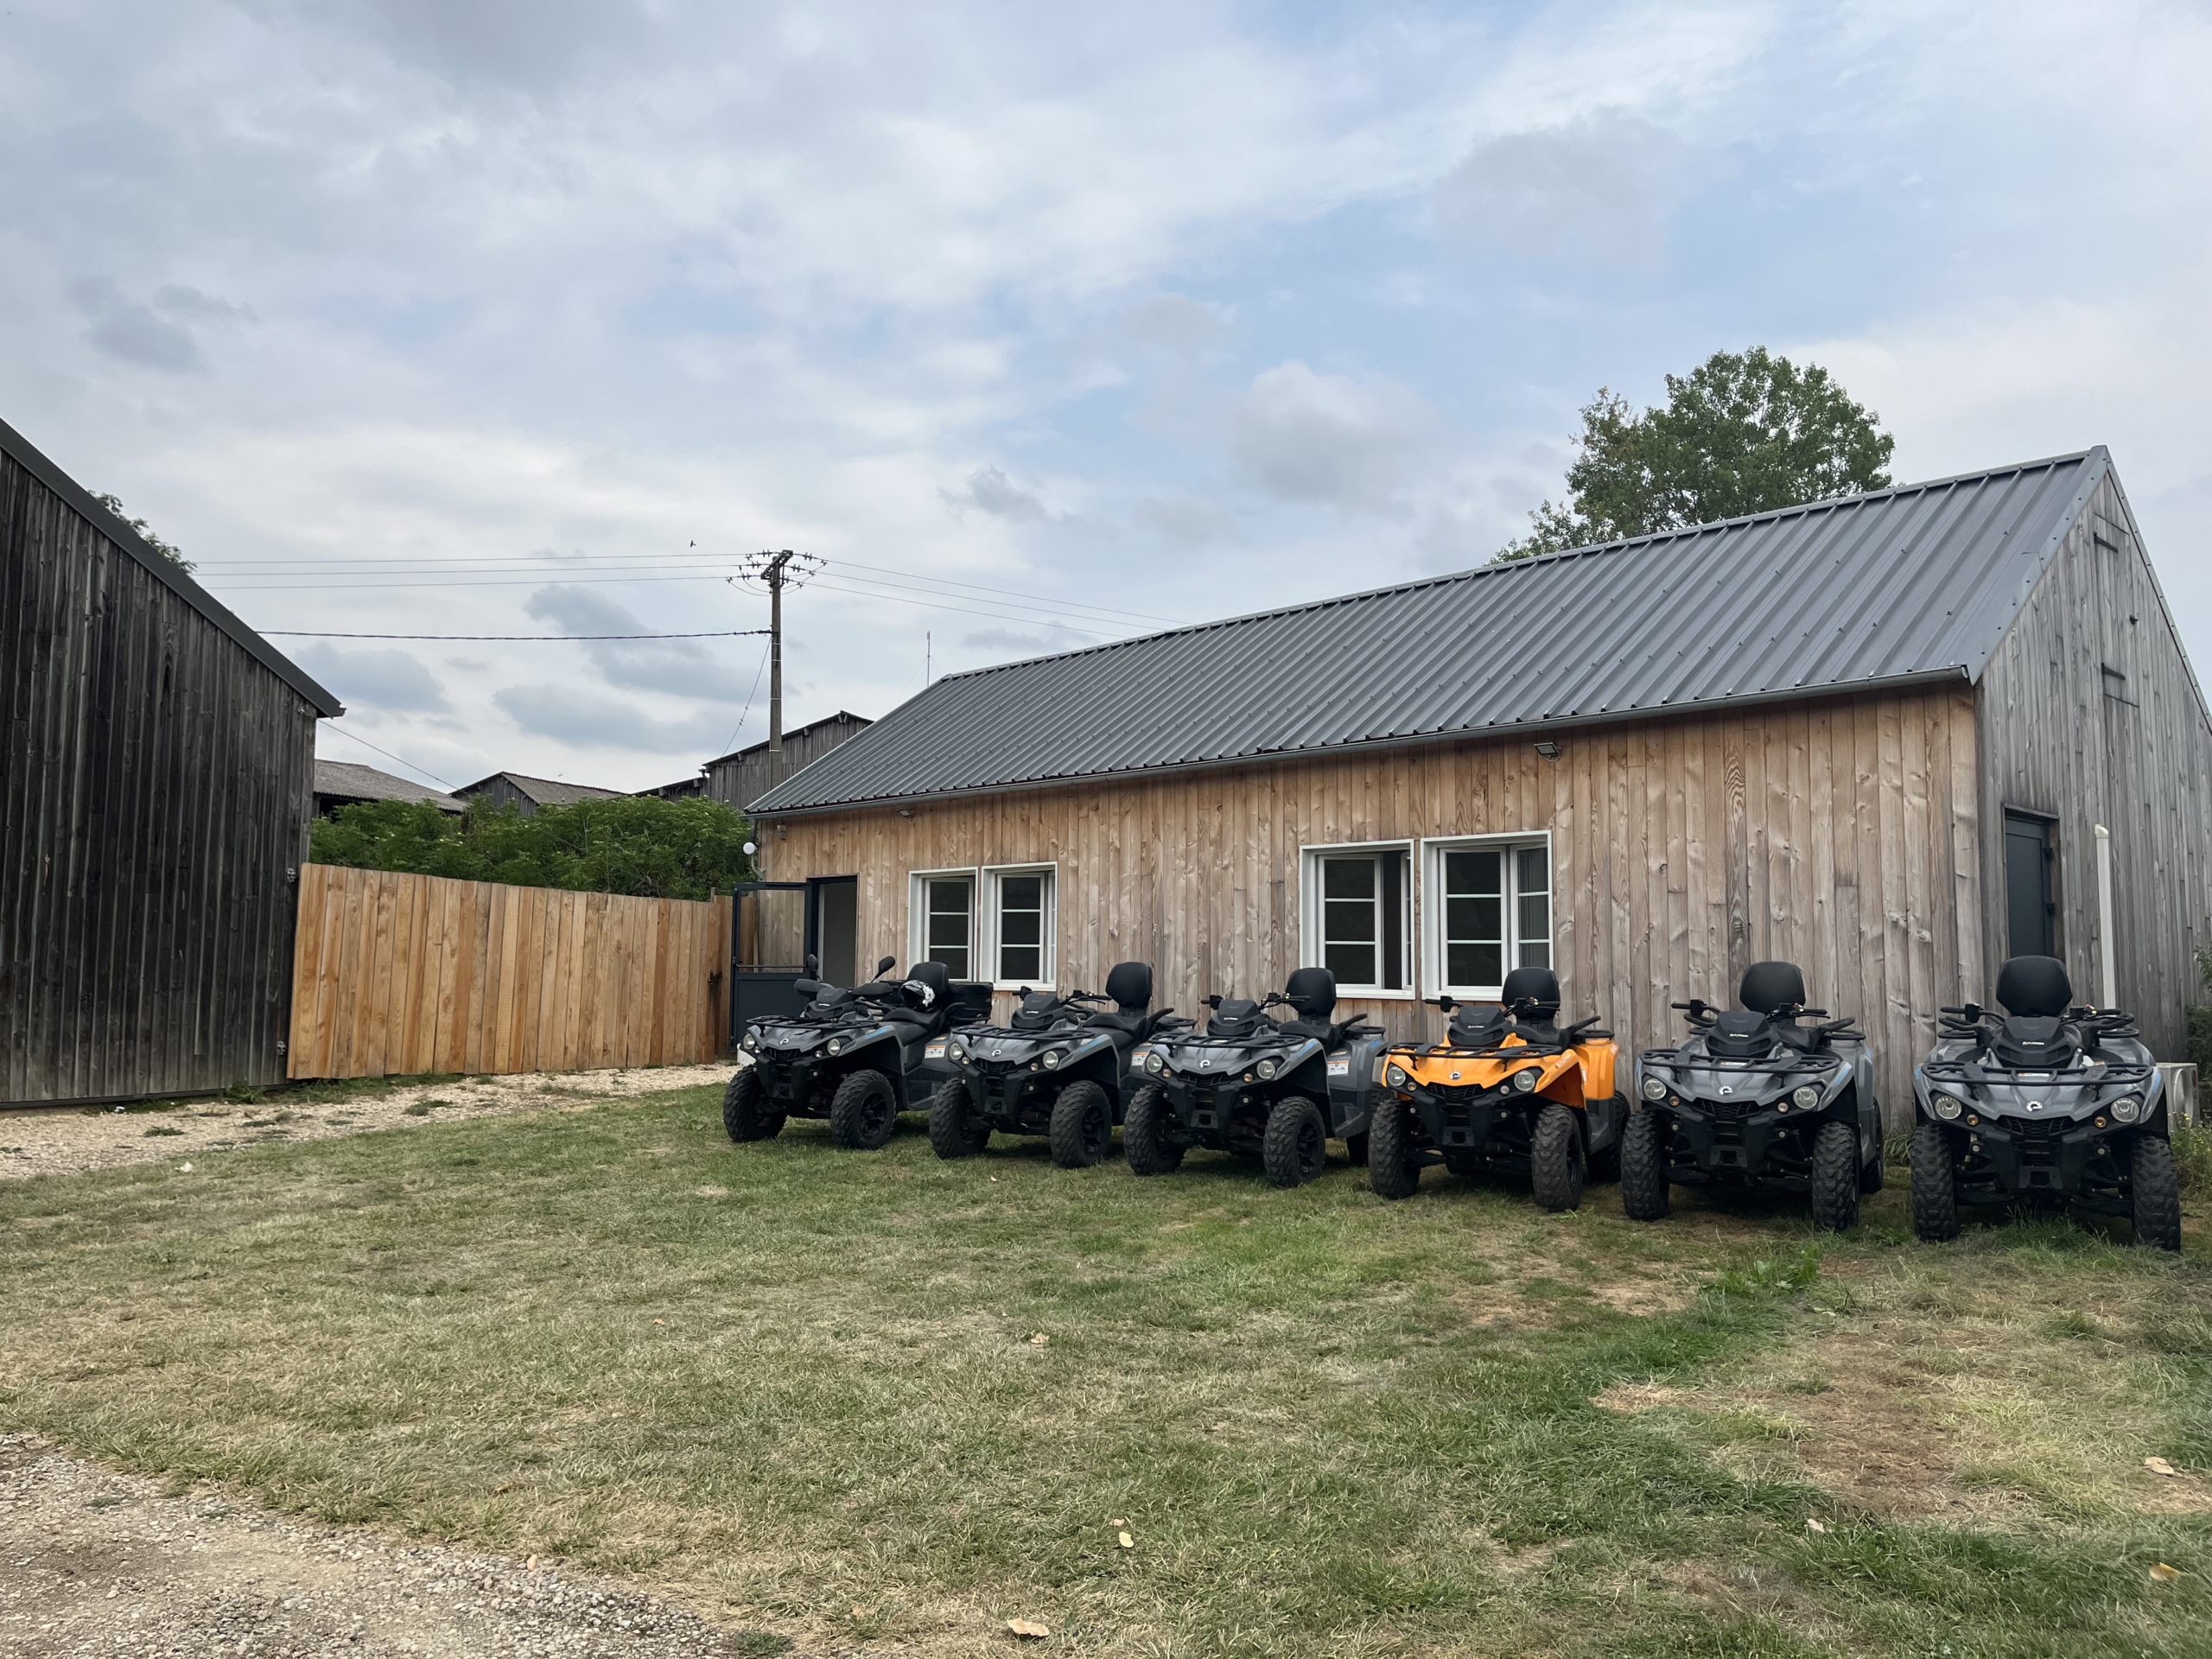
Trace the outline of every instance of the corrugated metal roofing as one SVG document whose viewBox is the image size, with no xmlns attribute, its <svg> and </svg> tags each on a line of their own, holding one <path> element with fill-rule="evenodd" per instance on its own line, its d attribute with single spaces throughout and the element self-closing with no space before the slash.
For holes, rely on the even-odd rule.
<svg viewBox="0 0 2212 1659">
<path fill-rule="evenodd" d="M 2110 463 L 2101 447 L 2081 454 L 1587 548 L 946 677 L 761 798 L 753 810 L 766 816 L 1372 746 L 1554 728 L 1738 702 L 1774 701 L 1935 678 L 1976 679 Z"/>
<path fill-rule="evenodd" d="M 212 595 L 178 565 L 156 552 L 130 526 L 108 510 L 8 423 L 0 420 L 0 447 L 107 537 L 302 696 L 322 717 L 335 717 L 346 712 L 337 698 Z"/>
<path fill-rule="evenodd" d="M 349 763 L 317 758 L 314 764 L 314 794 L 318 798 L 334 798 L 347 801 L 396 800 L 426 803 L 448 812 L 461 813 L 466 804 L 448 794 L 359 763 Z"/>
</svg>

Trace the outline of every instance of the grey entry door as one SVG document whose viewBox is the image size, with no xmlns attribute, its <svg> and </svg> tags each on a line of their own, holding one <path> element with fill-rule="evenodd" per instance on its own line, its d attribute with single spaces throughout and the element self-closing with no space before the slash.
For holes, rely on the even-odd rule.
<svg viewBox="0 0 2212 1659">
<path fill-rule="evenodd" d="M 731 1035 L 734 1045 L 751 1019 L 797 1014 L 809 1000 L 797 990 L 797 982 L 804 976 L 804 957 L 810 924 L 807 883 L 740 883 L 733 895 Z"/>
<path fill-rule="evenodd" d="M 2052 874 L 2053 853 L 2050 823 L 2043 819 L 2009 813 L 2005 817 L 2005 869 L 2007 916 L 2008 955 L 2057 955 Z"/>
<path fill-rule="evenodd" d="M 851 987 L 860 982 L 857 964 L 857 877 L 821 878 L 810 882 L 811 906 L 811 952 L 818 957 L 822 980 L 835 986 Z"/>
</svg>

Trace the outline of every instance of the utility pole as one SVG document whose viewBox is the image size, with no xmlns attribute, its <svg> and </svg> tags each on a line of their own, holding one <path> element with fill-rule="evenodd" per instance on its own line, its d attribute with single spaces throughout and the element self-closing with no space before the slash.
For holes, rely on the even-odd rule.
<svg viewBox="0 0 2212 1659">
<path fill-rule="evenodd" d="M 769 748 L 771 755 L 780 758 L 783 753 L 782 721 L 782 599 L 786 569 L 795 556 L 791 550 L 783 550 L 770 557 L 760 574 L 767 585 L 772 601 L 769 722 Z"/>
</svg>

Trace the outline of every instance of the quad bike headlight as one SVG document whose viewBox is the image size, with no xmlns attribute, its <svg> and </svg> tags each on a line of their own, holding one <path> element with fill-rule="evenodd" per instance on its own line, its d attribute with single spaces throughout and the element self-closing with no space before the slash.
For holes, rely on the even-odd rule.
<svg viewBox="0 0 2212 1659">
<path fill-rule="evenodd" d="M 955 1062 L 965 1060 L 968 1052 L 965 1044 L 957 1038 L 948 1041 L 945 1051 L 946 1058 Z"/>
<path fill-rule="evenodd" d="M 1821 1097 L 1821 1090 L 1813 1085 L 1799 1085 L 1793 1090 L 1790 1097 L 1793 1104 L 1800 1109 L 1811 1109 L 1818 1104 Z"/>
<path fill-rule="evenodd" d="M 1528 1067 L 1515 1072 L 1510 1078 L 1510 1085 L 1516 1092 L 1526 1093 L 1531 1092 L 1537 1087 L 1540 1068 Z"/>
<path fill-rule="evenodd" d="M 1280 1070 L 1280 1063 L 1274 1058 L 1262 1058 L 1255 1067 L 1256 1076 L 1262 1081 L 1271 1081 L 1277 1076 Z"/>
<path fill-rule="evenodd" d="M 842 1052 L 846 1046 L 845 1039 L 842 1038 L 833 1038 L 826 1044 L 826 1052 L 833 1058 Z"/>
<path fill-rule="evenodd" d="M 1056 1069 L 1061 1063 L 1063 1057 L 1063 1051 L 1049 1050 L 1041 1056 L 1041 1063 L 1046 1069 Z"/>
<path fill-rule="evenodd" d="M 1386 1085 L 1394 1089 L 1405 1087 L 1409 1081 L 1409 1076 L 1402 1066 L 1393 1064 L 1387 1067 L 1385 1074 Z"/>
<path fill-rule="evenodd" d="M 756 1052 L 760 1046 L 759 1035 L 754 1032 L 747 1029 L 741 1039 L 741 1047 L 748 1053 Z"/>
<path fill-rule="evenodd" d="M 1160 1052 L 1154 1051 L 1146 1056 L 1144 1063 L 1146 1068 L 1150 1073 L 1158 1074 L 1164 1073 L 1166 1068 L 1166 1061 Z"/>
<path fill-rule="evenodd" d="M 1932 1096 L 1930 1104 L 1937 1117 L 1946 1121 L 1954 1121 L 1960 1117 L 1964 1109 L 1961 1102 L 1955 1097 L 1946 1094 L 1938 1093 Z"/>
<path fill-rule="evenodd" d="M 1665 1097 L 1668 1092 L 1668 1084 L 1662 1079 L 1655 1076 L 1645 1077 L 1642 1084 L 1641 1091 L 1645 1100 L 1658 1101 Z"/>
<path fill-rule="evenodd" d="M 2112 1102 L 2108 1109 L 2113 1120 L 2121 1123 L 2132 1123 L 2137 1122 L 2142 1111 L 2142 1102 L 2137 1096 L 2128 1095 Z"/>
</svg>

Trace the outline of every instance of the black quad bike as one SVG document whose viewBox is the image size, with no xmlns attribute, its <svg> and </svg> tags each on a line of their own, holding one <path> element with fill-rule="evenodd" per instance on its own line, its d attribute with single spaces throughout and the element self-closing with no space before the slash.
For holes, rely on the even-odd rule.
<svg viewBox="0 0 2212 1659">
<path fill-rule="evenodd" d="M 1147 1077 L 1128 1102 L 1123 1126 L 1124 1151 L 1130 1168 L 1141 1177 L 1173 1171 L 1192 1146 L 1261 1155 L 1269 1183 L 1285 1188 L 1313 1180 L 1323 1171 L 1328 1138 L 1344 1138 L 1356 1163 L 1365 1159 L 1376 1058 L 1388 1040 L 1382 1030 L 1357 1018 L 1332 1022 L 1338 996 L 1332 974 L 1308 967 L 1292 974 L 1285 990 L 1257 1001 L 1209 996 L 1211 1013 L 1204 1034 L 1189 1028 L 1160 1032 L 1144 1048 L 1141 1062 Z M 1278 1022 L 1265 1012 L 1276 1006 L 1288 1007 L 1294 1017 Z"/>
<path fill-rule="evenodd" d="M 1134 1052 L 1173 1013 L 1152 1014 L 1153 974 L 1149 964 L 1124 962 L 1109 971 L 1104 994 L 1025 990 L 1007 1027 L 970 1026 L 929 1046 L 955 1073 L 938 1086 L 929 1104 L 931 1146 L 941 1159 L 970 1156 L 984 1149 L 993 1131 L 1048 1137 L 1052 1160 L 1065 1169 L 1096 1165 L 1111 1152 L 1112 1131 L 1122 1120 Z"/>
<path fill-rule="evenodd" d="M 1883 1185 L 1883 1141 L 1869 1045 L 1850 1019 L 1827 1020 L 1826 1010 L 1806 1007 L 1802 972 L 1789 963 L 1765 962 L 1748 967 L 1739 986 L 1740 1011 L 1716 1008 L 1698 999 L 1672 1006 L 1687 1013 L 1691 1033 L 1679 1047 L 1644 1051 L 1637 1063 L 1639 1100 L 1623 1137 L 1621 1189 L 1624 1211 L 1633 1220 L 1656 1220 L 1669 1213 L 1670 1184 L 1750 1185 L 1808 1195 L 1815 1227 L 1841 1232 L 1857 1223 L 1861 1196 L 1878 1192 Z"/>
<path fill-rule="evenodd" d="M 1618 1048 L 1595 1016 L 1560 1027 L 1559 981 L 1549 969 L 1522 966 L 1506 976 L 1497 1005 L 1466 1005 L 1441 995 L 1436 1005 L 1452 1017 L 1445 1043 L 1395 1047 L 1384 1055 L 1384 1091 L 1377 1096 L 1369 1158 L 1370 1185 L 1383 1198 L 1403 1198 L 1415 1192 L 1423 1167 L 1441 1162 L 1454 1175 L 1526 1171 L 1537 1204 L 1552 1211 L 1573 1211 L 1580 1204 L 1586 1175 L 1609 1180 L 1616 1172 L 1627 1103 L 1616 1090 Z"/>
<path fill-rule="evenodd" d="M 2179 1192 L 2162 1079 L 2129 1014 L 2069 1006 L 2073 991 L 2063 963 L 2052 957 L 2014 957 L 2002 966 L 1995 990 L 2004 1017 L 1974 1005 L 1946 1009 L 1937 1046 L 1916 1071 L 1916 1122 L 1910 1145 L 1913 1225 L 1921 1240 L 1937 1243 L 1957 1236 L 1961 1205 L 2033 1204 L 2058 1209 L 2067 1205 L 2132 1218 L 2137 1243 L 2175 1251 L 2182 1248 Z"/>
<path fill-rule="evenodd" d="M 752 1141 L 775 1136 L 790 1116 L 827 1120 L 837 1141 L 849 1147 L 875 1149 L 887 1142 L 899 1112 L 913 1109 L 950 1073 L 940 1052 L 933 1057 L 929 1050 L 952 1025 L 988 1016 L 991 988 L 987 983 L 952 983 L 943 963 L 914 963 L 904 981 L 887 978 L 896 959 L 886 957 L 877 965 L 878 980 L 849 990 L 801 978 L 797 988 L 813 999 L 799 1014 L 758 1018 L 748 1023 L 740 1046 L 752 1060 L 732 1077 L 724 1092 L 724 1124 L 733 1141 Z"/>
</svg>

